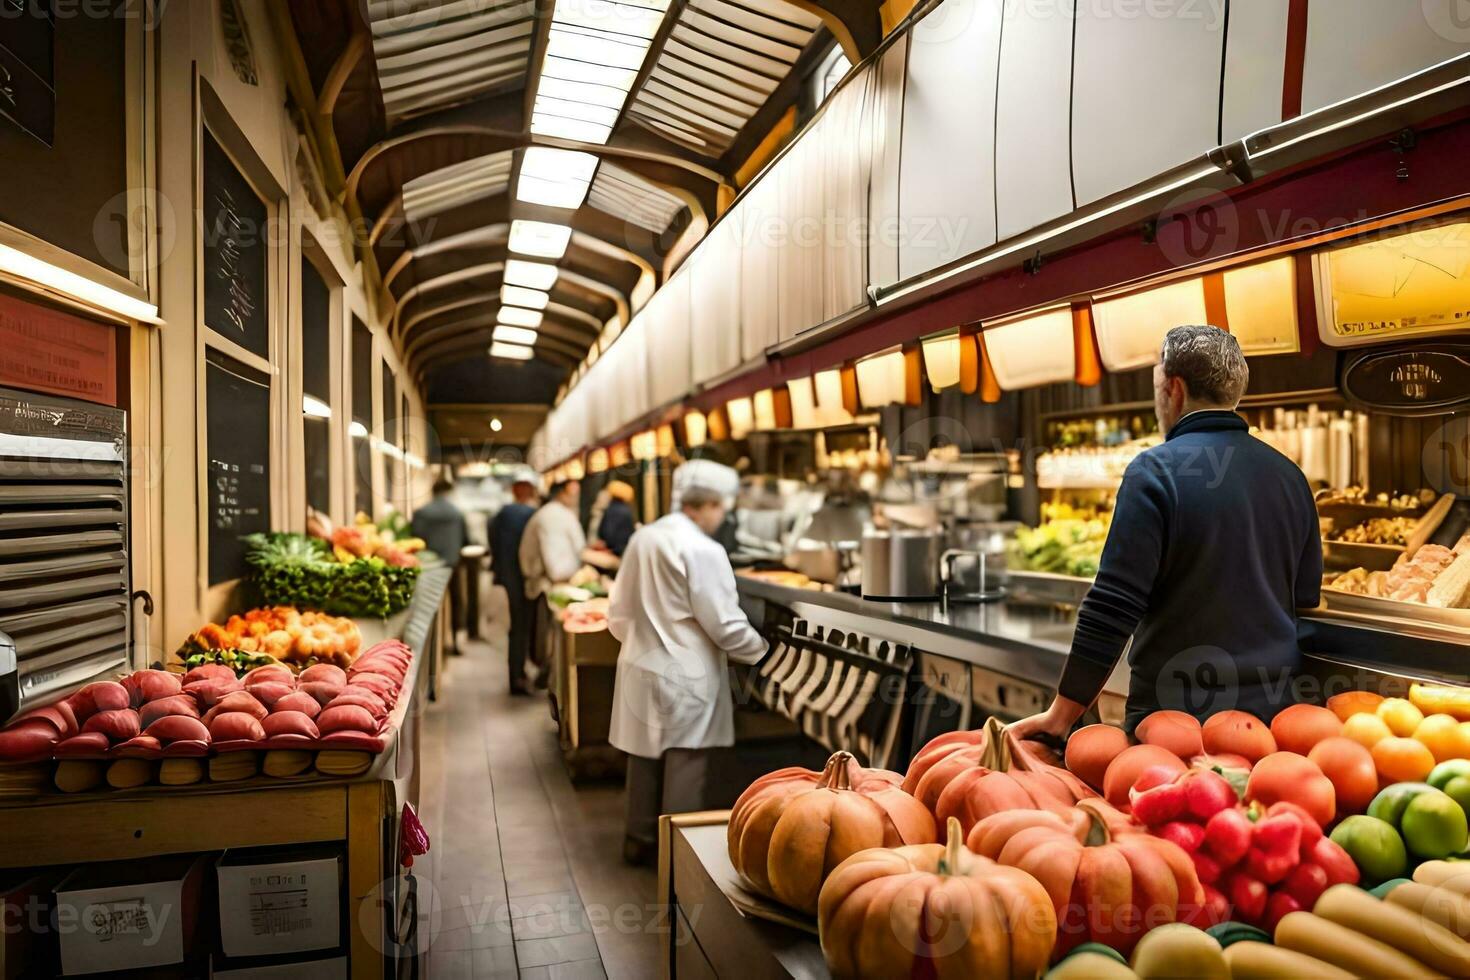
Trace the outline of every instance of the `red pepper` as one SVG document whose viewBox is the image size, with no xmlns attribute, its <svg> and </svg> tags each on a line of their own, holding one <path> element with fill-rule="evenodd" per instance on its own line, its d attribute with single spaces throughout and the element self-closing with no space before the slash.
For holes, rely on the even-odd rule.
<svg viewBox="0 0 1470 980">
<path fill-rule="evenodd" d="M 1264 915 L 1268 898 L 1268 889 L 1262 882 L 1241 871 L 1233 871 L 1226 881 L 1226 894 L 1234 907 L 1236 918 L 1249 923 L 1259 923 Z"/>
<path fill-rule="evenodd" d="M 1292 896 L 1284 892 L 1275 892 L 1270 895 L 1266 905 L 1264 922 L 1263 924 L 1266 931 L 1274 934 L 1277 925 L 1283 917 L 1292 912 L 1302 910 L 1303 906 Z"/>
<path fill-rule="evenodd" d="M 1317 899 L 1330 884 L 1328 875 L 1324 868 L 1313 862 L 1304 862 L 1297 865 L 1282 883 L 1281 890 L 1295 899 L 1302 908 L 1313 908 Z"/>
<path fill-rule="evenodd" d="M 1251 848 L 1253 825 L 1243 810 L 1235 808 L 1220 811 L 1210 818 L 1206 826 L 1204 849 L 1219 861 L 1222 867 L 1230 867 L 1243 860 Z"/>
</svg>

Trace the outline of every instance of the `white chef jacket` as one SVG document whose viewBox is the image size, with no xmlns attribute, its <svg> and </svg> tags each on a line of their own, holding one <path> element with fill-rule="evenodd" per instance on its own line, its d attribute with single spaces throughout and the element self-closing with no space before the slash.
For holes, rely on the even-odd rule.
<svg viewBox="0 0 1470 980">
<path fill-rule="evenodd" d="M 716 747 L 734 744 L 733 707 L 727 672 L 727 658 L 743 663 L 757 663 L 767 651 L 767 644 L 739 607 L 735 577 L 725 550 L 681 512 L 675 512 L 635 532 L 610 595 L 609 630 L 623 644 L 617 664 L 610 743 L 627 754 L 658 759 L 666 749 Z"/>
<path fill-rule="evenodd" d="M 575 511 L 554 499 L 546 503 L 527 522 L 519 550 L 519 560 L 528 598 L 537 599 L 551 584 L 568 581 L 582 565 L 581 555 L 586 546 L 586 538 Z"/>
</svg>

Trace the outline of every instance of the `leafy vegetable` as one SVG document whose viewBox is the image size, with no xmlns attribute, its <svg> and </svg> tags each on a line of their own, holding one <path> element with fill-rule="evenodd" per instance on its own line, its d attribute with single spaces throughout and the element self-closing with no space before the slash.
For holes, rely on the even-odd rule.
<svg viewBox="0 0 1470 980">
<path fill-rule="evenodd" d="M 334 615 L 357 617 L 387 617 L 406 607 L 411 600 L 420 570 L 417 566 L 394 565 L 374 556 L 339 562 L 327 542 L 296 533 L 252 534 L 243 539 L 254 583 L 267 605 L 288 605 L 324 611 Z"/>
</svg>

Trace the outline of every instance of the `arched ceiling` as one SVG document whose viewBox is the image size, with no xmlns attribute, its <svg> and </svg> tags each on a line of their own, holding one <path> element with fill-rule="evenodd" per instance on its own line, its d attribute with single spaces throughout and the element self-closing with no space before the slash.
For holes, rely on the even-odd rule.
<svg viewBox="0 0 1470 980">
<path fill-rule="evenodd" d="M 877 0 L 289 0 L 272 12 L 286 48 L 288 72 L 328 186 L 358 227 L 369 282 L 407 366 L 434 396 L 438 388 L 464 403 L 467 385 L 484 383 L 483 402 L 505 402 L 501 389 L 548 401 L 613 320 L 622 325 L 662 280 L 665 259 L 685 235 L 700 235 L 714 217 L 720 188 L 734 186 L 734 174 L 780 116 L 802 100 L 801 82 L 836 39 L 854 62 L 882 40 Z"/>
</svg>

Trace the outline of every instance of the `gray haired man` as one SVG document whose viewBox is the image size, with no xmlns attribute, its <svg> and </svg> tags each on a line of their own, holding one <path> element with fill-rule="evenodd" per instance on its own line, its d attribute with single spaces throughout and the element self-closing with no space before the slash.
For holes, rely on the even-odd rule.
<svg viewBox="0 0 1470 980">
<path fill-rule="evenodd" d="M 1323 562 L 1318 520 L 1312 492 L 1299 467 L 1252 434 L 1235 410 L 1247 387 L 1249 372 L 1237 340 L 1214 326 L 1179 326 L 1167 333 L 1154 373 L 1155 407 L 1166 442 L 1139 455 L 1124 474 L 1096 581 L 1080 608 L 1072 647 L 1053 702 L 1047 712 L 1021 720 L 1012 730 L 1020 737 L 1065 736 L 1095 700 L 1131 638 L 1127 728 L 1131 731 L 1147 713 L 1163 708 L 1181 710 L 1203 718 L 1222 709 L 1239 708 L 1267 720 L 1294 699 L 1291 681 L 1300 661 L 1296 612 L 1319 605 Z"/>
</svg>

